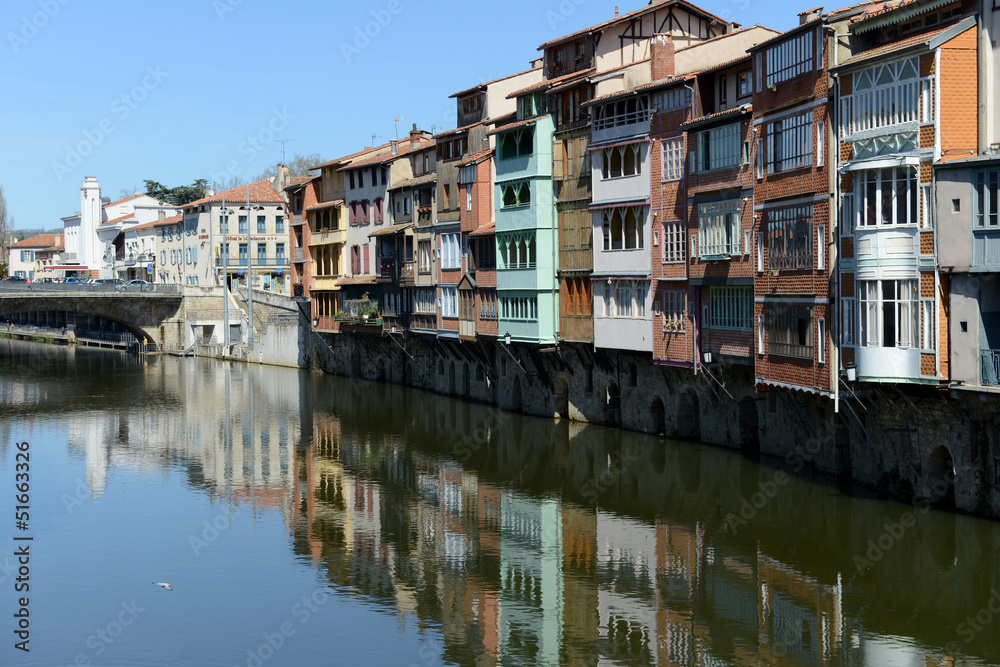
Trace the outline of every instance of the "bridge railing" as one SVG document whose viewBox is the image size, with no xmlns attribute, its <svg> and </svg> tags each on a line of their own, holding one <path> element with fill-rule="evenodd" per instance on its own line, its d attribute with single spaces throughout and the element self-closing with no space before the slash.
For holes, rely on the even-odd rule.
<svg viewBox="0 0 1000 667">
<path fill-rule="evenodd" d="M 112 284 L 72 283 L 50 283 L 32 282 L 30 286 L 20 282 L 0 281 L 0 294 L 45 293 L 61 293 L 128 294 L 181 294 L 184 286 L 179 284 L 119 285 Z"/>
</svg>

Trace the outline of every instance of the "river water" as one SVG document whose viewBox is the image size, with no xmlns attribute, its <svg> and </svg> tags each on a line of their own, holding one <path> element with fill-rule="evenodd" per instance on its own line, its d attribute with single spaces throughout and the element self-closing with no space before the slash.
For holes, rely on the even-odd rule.
<svg viewBox="0 0 1000 667">
<path fill-rule="evenodd" d="M 0 340 L 0 607 L 0 665 L 60 665 L 646 665 L 979 665 L 1000 663 L 1000 524 L 883 500 L 795 470 L 787 461 L 753 462 L 732 451 L 595 427 L 518 416 L 417 391 L 283 369 L 193 359 L 128 357 L 119 353 Z M 14 520 L 18 443 L 30 453 L 29 521 L 22 531 Z M 17 592 L 19 574 L 15 550 L 29 544 L 28 591 Z M 30 653 L 14 646 L 27 608 Z"/>
</svg>

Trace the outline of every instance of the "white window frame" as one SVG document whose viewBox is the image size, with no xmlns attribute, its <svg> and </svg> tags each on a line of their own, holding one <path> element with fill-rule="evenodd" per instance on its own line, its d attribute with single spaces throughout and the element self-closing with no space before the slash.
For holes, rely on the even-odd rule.
<svg viewBox="0 0 1000 667">
<path fill-rule="evenodd" d="M 742 124 L 737 122 L 709 129 L 698 133 L 698 171 L 702 172 L 739 166 L 741 162 L 741 155 L 742 139 L 740 129 Z"/>
<path fill-rule="evenodd" d="M 461 269 L 461 232 L 445 233 L 441 234 L 441 269 L 446 270 Z"/>
<path fill-rule="evenodd" d="M 699 257 L 703 259 L 712 258 L 724 258 L 741 254 L 740 245 L 742 238 L 740 233 L 742 203 L 740 199 L 735 199 L 702 204 L 698 205 L 698 247 Z"/>
<path fill-rule="evenodd" d="M 767 124 L 767 169 L 769 174 L 779 173 L 795 169 L 811 166 L 813 161 L 813 149 L 812 130 L 813 112 L 811 109 Z"/>
<path fill-rule="evenodd" d="M 751 331 L 753 324 L 753 312 L 754 308 L 753 295 L 753 287 L 745 286 L 738 287 L 711 287 L 709 298 L 710 327 L 714 328 L 741 331 Z"/>
<path fill-rule="evenodd" d="M 918 175 L 911 166 L 905 166 L 855 172 L 854 200 L 860 214 L 858 218 L 858 229 L 875 227 L 896 227 L 906 225 L 917 225 L 919 221 L 918 198 Z M 892 201 L 892 211 L 885 212 L 882 207 L 885 200 Z M 905 192 L 911 196 L 901 196 L 899 185 L 906 182 Z M 886 188 L 891 188 L 891 194 L 884 197 L 883 193 Z"/>
<path fill-rule="evenodd" d="M 458 293 L 457 286 L 441 286 L 441 316 L 444 318 L 458 318 Z"/>
<path fill-rule="evenodd" d="M 767 75 L 766 84 L 770 87 L 799 76 L 813 69 L 813 62 L 815 43 L 815 37 L 814 32 L 810 30 L 782 42 L 765 50 Z"/>
<path fill-rule="evenodd" d="M 662 148 L 662 181 L 671 181 L 682 180 L 684 173 L 684 160 L 685 150 L 683 137 L 662 140 L 661 144 Z"/>
</svg>

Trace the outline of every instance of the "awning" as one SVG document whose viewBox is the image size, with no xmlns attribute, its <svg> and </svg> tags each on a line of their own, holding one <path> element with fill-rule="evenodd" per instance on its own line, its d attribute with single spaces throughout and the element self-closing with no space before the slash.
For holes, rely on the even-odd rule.
<svg viewBox="0 0 1000 667">
<path fill-rule="evenodd" d="M 905 166 L 919 167 L 920 159 L 919 155 L 910 155 L 906 156 L 883 157 L 851 162 L 843 168 L 843 171 L 850 171 L 869 170 L 887 168 Z"/>
<path fill-rule="evenodd" d="M 59 271 L 86 271 L 90 270 L 90 267 L 84 266 L 53 266 L 49 267 L 46 267 L 46 270 Z"/>
<path fill-rule="evenodd" d="M 375 237 L 393 235 L 404 231 L 413 227 L 414 223 L 411 222 L 402 224 L 394 225 L 374 231 L 367 236 L 371 237 Z"/>
</svg>

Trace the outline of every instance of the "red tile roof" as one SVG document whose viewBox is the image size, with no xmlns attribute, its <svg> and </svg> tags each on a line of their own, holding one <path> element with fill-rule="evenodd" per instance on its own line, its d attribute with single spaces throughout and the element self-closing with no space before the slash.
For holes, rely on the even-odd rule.
<svg viewBox="0 0 1000 667">
<path fill-rule="evenodd" d="M 836 70 L 868 60 L 893 53 L 913 47 L 917 47 L 925 44 L 955 25 L 958 22 L 952 22 L 946 25 L 915 35 L 879 46 L 856 54 L 839 65 Z"/>
<path fill-rule="evenodd" d="M 601 31 L 618 23 L 625 23 L 644 14 L 671 6 L 680 6 L 692 13 L 701 15 L 720 24 L 725 25 L 729 23 L 721 18 L 708 12 L 703 9 L 684 0 L 667 0 L 659 2 L 653 1 L 647 7 L 624 14 L 609 20 L 542 44 L 538 47 L 540 51 L 550 46 L 566 42 L 588 33 Z"/>
<path fill-rule="evenodd" d="M 502 124 L 516 118 L 517 114 L 516 112 L 512 112 L 495 118 L 488 119 L 486 122 L 489 124 L 497 125 Z"/>
<path fill-rule="evenodd" d="M 386 152 L 391 148 L 391 141 L 376 147 L 366 147 L 360 151 L 310 167 L 309 170 L 315 170 L 343 163 L 347 161 L 353 160 L 361 156 L 365 156 L 373 153 Z"/>
<path fill-rule="evenodd" d="M 740 114 L 752 114 L 752 104 L 745 104 L 740 106 L 734 107 L 726 110 L 705 115 L 682 123 L 679 127 L 686 128 L 701 125 L 716 120 L 730 116 Z"/>
<path fill-rule="evenodd" d="M 492 222 L 487 225 L 481 226 L 476 230 L 468 234 L 468 236 L 487 236 L 495 234 L 495 222 Z"/>
<path fill-rule="evenodd" d="M 135 218 L 135 213 L 131 213 L 126 215 L 111 219 L 100 224 L 105 225 L 110 225 L 125 221 L 131 219 Z"/>
<path fill-rule="evenodd" d="M 492 157 L 494 153 L 494 149 L 489 149 L 471 155 L 463 161 L 459 163 L 459 167 L 466 166 L 478 163 L 485 159 Z"/>
<path fill-rule="evenodd" d="M 102 205 L 102 208 L 107 208 L 127 202 L 141 197 L 146 195 L 140 194 L 138 195 L 134 195 L 117 201 Z"/>
<path fill-rule="evenodd" d="M 336 285 L 341 286 L 360 285 L 375 284 L 377 279 L 373 276 L 360 276 L 358 277 L 352 277 L 339 279 Z"/>
<path fill-rule="evenodd" d="M 327 202 L 318 203 L 308 206 L 304 209 L 305 212 L 309 212 L 334 208 L 344 205 L 345 200 L 340 199 Z"/>
<path fill-rule="evenodd" d="M 130 228 L 130 231 L 133 231 L 151 229 L 160 226 L 167 226 L 173 224 L 178 224 L 182 222 L 183 217 L 181 215 L 168 217 L 161 221 L 159 220 L 135 226 Z"/>
<path fill-rule="evenodd" d="M 42 234 L 9 245 L 8 248 L 49 248 L 55 245 L 57 238 L 63 235 L 49 234 Z"/>
<path fill-rule="evenodd" d="M 394 156 L 391 152 L 382 153 L 363 159 L 353 162 L 336 170 L 339 172 L 375 165 L 383 164 L 422 150 L 432 148 L 437 144 L 434 139 L 427 140 L 422 138 L 416 146 L 411 146 L 409 139 L 405 139 L 399 142 L 397 152 Z"/>
<path fill-rule="evenodd" d="M 284 201 L 274 189 L 270 179 L 264 178 L 249 185 L 249 199 L 251 203 L 284 203 Z M 184 204 L 179 208 L 187 208 L 209 203 L 221 202 L 223 198 L 237 206 L 241 201 L 247 201 L 247 186 L 240 186 L 212 196 Z"/>
<path fill-rule="evenodd" d="M 541 90 L 545 90 L 559 84 L 565 83 L 572 79 L 585 79 L 596 71 L 595 66 L 587 69 L 577 71 L 554 78 L 550 79 L 545 79 L 520 90 L 512 92 L 505 97 L 509 100 L 519 96 Z"/>
<path fill-rule="evenodd" d="M 453 98 L 462 97 L 471 93 L 484 90 L 490 85 L 512 78 L 526 74 L 527 74 L 539 68 L 533 68 L 482 83 L 467 89 L 451 94 L 448 98 Z M 536 63 L 538 59 L 530 61 Z"/>
<path fill-rule="evenodd" d="M 500 126 L 489 132 L 488 135 L 494 135 L 506 131 L 515 129 L 536 123 L 542 116 L 538 116 L 531 118 Z"/>
<path fill-rule="evenodd" d="M 672 84 L 679 84 L 690 79 L 695 78 L 696 73 L 689 73 L 684 75 L 666 78 L 644 84 L 625 90 L 604 95 L 593 99 L 581 104 L 581 107 L 587 107 L 610 100 L 627 97 L 642 92 L 649 90 L 668 86 Z"/>
<path fill-rule="evenodd" d="M 467 131 L 472 128 L 482 124 L 486 122 L 485 119 L 477 122 L 461 127 L 449 130 L 433 135 L 434 140 Z"/>
<path fill-rule="evenodd" d="M 180 225 L 184 217 L 179 215 L 165 218 L 163 221 L 157 221 L 152 225 L 155 227 L 163 227 L 175 225 Z"/>
</svg>

